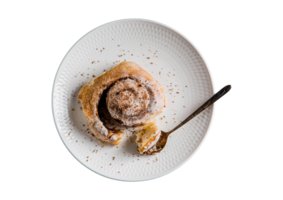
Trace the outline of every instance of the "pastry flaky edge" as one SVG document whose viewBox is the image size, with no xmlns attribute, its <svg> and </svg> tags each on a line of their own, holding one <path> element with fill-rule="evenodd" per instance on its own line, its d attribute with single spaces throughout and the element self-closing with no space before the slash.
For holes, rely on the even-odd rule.
<svg viewBox="0 0 283 200">
<path fill-rule="evenodd" d="M 147 151 L 157 143 L 161 135 L 161 131 L 159 127 L 156 123 L 156 121 L 154 121 L 150 123 L 135 131 L 135 135 L 136 137 L 135 141 L 137 145 L 137 149 L 140 154 L 142 154 Z"/>
<path fill-rule="evenodd" d="M 95 137 L 102 141 L 117 145 L 119 144 L 123 136 L 123 131 L 116 131 L 107 129 L 103 124 L 99 117 L 98 112 L 98 107 L 99 101 L 104 91 L 112 85 L 117 81 L 121 79 L 130 78 L 138 81 L 146 87 L 150 89 L 152 94 L 157 101 L 150 109 L 151 116 L 147 123 L 151 122 L 155 119 L 157 115 L 161 113 L 166 106 L 165 95 L 164 91 L 160 83 L 157 82 L 149 73 L 144 70 L 136 63 L 127 61 L 128 62 L 122 62 L 118 65 L 107 72 L 88 82 L 79 90 L 78 98 L 82 105 L 84 114 L 86 116 L 90 128 Z"/>
</svg>

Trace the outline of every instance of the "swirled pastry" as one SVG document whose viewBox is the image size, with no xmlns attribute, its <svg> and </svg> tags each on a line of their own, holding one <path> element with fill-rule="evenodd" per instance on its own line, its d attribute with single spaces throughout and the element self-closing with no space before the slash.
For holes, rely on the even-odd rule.
<svg viewBox="0 0 283 200">
<path fill-rule="evenodd" d="M 150 91 L 140 83 L 135 80 L 128 78 L 117 81 L 113 86 L 112 86 L 107 94 L 107 100 L 106 98 L 107 106 L 108 110 L 112 117 L 118 120 L 123 124 L 127 126 L 133 126 L 137 125 L 144 124 L 152 117 L 152 113 L 149 107 L 153 103 L 153 99 L 151 99 Z"/>
<path fill-rule="evenodd" d="M 156 117 L 156 116 L 162 112 L 165 106 L 165 96 L 164 91 L 159 83 L 149 74 L 134 62 L 122 62 L 117 66 L 100 76 L 86 83 L 79 92 L 78 97 L 82 105 L 84 114 L 87 118 L 90 129 L 97 138 L 103 141 L 116 145 L 118 145 L 123 135 L 123 131 L 113 127 L 112 125 L 107 125 L 105 121 L 102 121 L 103 118 L 110 118 L 120 125 L 133 127 L 138 126 L 143 126 L 153 121 Z M 102 105 L 104 110 L 107 114 L 107 117 L 99 115 L 102 113 L 98 108 Z M 157 136 L 153 133 L 153 137 Z"/>
</svg>

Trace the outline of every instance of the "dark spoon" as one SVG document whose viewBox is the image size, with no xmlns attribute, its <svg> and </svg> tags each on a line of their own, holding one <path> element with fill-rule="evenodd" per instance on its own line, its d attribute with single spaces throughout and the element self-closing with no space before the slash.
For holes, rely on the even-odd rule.
<svg viewBox="0 0 283 200">
<path fill-rule="evenodd" d="M 199 114 L 226 94 L 231 89 L 231 85 L 227 85 L 214 95 L 200 107 L 193 113 L 181 123 L 169 132 L 161 131 L 161 135 L 160 138 L 156 144 L 156 145 L 149 149 L 148 151 L 144 152 L 144 154 L 151 155 L 153 155 L 160 152 L 161 151 L 165 148 L 168 138 L 169 135 L 173 132 L 178 129 L 192 119 Z"/>
</svg>

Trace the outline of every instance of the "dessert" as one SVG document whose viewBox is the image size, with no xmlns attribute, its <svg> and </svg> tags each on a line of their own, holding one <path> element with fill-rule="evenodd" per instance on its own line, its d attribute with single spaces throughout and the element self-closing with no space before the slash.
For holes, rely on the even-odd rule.
<svg viewBox="0 0 283 200">
<path fill-rule="evenodd" d="M 146 134 L 136 133 L 141 140 L 137 141 L 138 149 L 141 154 L 146 150 L 147 146 L 155 141 L 159 134 L 157 132 L 158 127 L 154 121 L 157 115 L 161 113 L 165 107 L 165 95 L 162 86 L 149 74 L 137 64 L 133 62 L 122 62 L 117 66 L 98 77 L 86 83 L 79 92 L 78 98 L 82 105 L 84 114 L 87 118 L 90 129 L 96 138 L 102 141 L 117 145 L 119 144 L 124 134 L 125 127 L 137 127 L 137 130 L 145 130 Z"/>
<path fill-rule="evenodd" d="M 137 150 L 138 150 L 140 154 L 143 154 L 156 144 L 160 137 L 161 133 L 161 131 L 159 127 L 157 126 L 155 121 L 148 124 L 140 129 L 135 131 L 136 137 Z"/>
</svg>

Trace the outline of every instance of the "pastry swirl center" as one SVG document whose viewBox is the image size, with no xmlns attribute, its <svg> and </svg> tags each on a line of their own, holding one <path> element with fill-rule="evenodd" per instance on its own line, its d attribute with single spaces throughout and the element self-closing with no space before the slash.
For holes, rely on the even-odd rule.
<svg viewBox="0 0 283 200">
<path fill-rule="evenodd" d="M 121 80 L 117 81 L 108 91 L 106 101 L 108 110 L 111 116 L 116 119 L 120 120 L 123 124 L 127 124 L 127 121 L 131 119 L 138 118 L 142 117 L 147 110 L 149 106 L 150 102 L 150 95 L 147 89 L 142 85 L 136 81 L 128 78 Z"/>
</svg>

